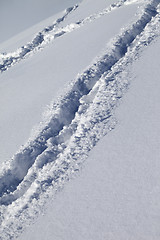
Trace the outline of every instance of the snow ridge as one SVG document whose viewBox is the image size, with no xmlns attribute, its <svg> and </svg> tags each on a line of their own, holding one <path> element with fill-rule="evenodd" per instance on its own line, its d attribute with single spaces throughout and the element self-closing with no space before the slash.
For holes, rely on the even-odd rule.
<svg viewBox="0 0 160 240">
<path fill-rule="evenodd" d="M 2 169 L 0 176 L 0 189 L 1 199 L 0 197 L 2 215 L 1 219 L 2 223 L 2 233 L 0 239 L 9 239 L 19 232 L 22 227 L 23 222 L 27 216 L 28 219 L 33 217 L 37 210 L 36 205 L 43 205 L 46 195 L 62 186 L 80 167 L 89 152 L 100 138 L 115 127 L 116 121 L 114 118 L 114 109 L 123 95 L 129 83 L 124 71 L 127 65 L 131 63 L 136 57 L 139 51 L 155 39 L 160 34 L 159 30 L 160 24 L 160 14 L 157 8 L 159 1 L 155 0 L 147 4 L 142 13 L 138 17 L 137 21 L 122 31 L 110 44 L 103 56 L 73 81 L 67 94 L 51 107 L 50 112 L 50 118 L 46 124 L 34 139 L 29 141 L 27 145 L 17 153 L 4 169 Z M 10 227 L 8 235 L 4 229 Z M 29 208 L 34 205 L 34 212 Z M 16 222 L 13 224 L 13 217 Z"/>
<path fill-rule="evenodd" d="M 58 25 L 66 19 L 68 15 L 74 11 L 78 8 L 78 4 L 65 10 L 64 15 L 60 18 L 56 20 L 53 24 L 45 28 L 35 36 L 33 40 L 24 46 L 23 46 L 12 53 L 2 54 L 0 54 L 0 71 L 3 72 L 7 70 L 7 69 L 20 61 L 26 57 L 30 56 L 37 51 L 44 48 L 47 45 L 52 42 L 56 39 L 81 27 L 109 13 L 114 10 L 123 6 L 127 1 L 128 0 L 119 0 L 117 3 L 113 4 L 106 8 L 102 11 L 98 13 L 93 14 L 86 18 L 70 24 L 64 27 L 59 27 L 58 29 Z"/>
</svg>

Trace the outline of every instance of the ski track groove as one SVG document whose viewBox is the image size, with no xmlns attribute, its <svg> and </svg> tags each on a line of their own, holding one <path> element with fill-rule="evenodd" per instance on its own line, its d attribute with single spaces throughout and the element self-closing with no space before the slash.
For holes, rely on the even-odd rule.
<svg viewBox="0 0 160 240">
<path fill-rule="evenodd" d="M 33 40 L 24 46 L 20 47 L 19 49 L 14 52 L 10 53 L 5 53 L 0 54 L 0 69 L 1 73 L 7 70 L 12 66 L 19 62 L 23 59 L 27 57 L 32 56 L 32 54 L 42 49 L 47 45 L 52 42 L 56 39 L 79 28 L 109 13 L 114 10 L 123 6 L 127 0 L 119 0 L 117 3 L 113 4 L 99 12 L 92 15 L 76 22 L 77 23 L 72 23 L 64 27 L 62 27 L 58 28 L 59 24 L 63 22 L 67 17 L 70 14 L 74 11 L 80 6 L 76 5 L 65 10 L 64 15 L 56 20 L 53 24 L 45 28 L 36 35 Z"/>
<path fill-rule="evenodd" d="M 29 204 L 36 204 L 42 197 L 42 193 L 47 192 L 53 188 L 57 189 L 63 185 L 65 181 L 71 177 L 73 173 L 79 170 L 80 166 L 88 153 L 102 136 L 115 127 L 116 122 L 113 111 L 119 100 L 125 91 L 129 83 L 121 75 L 126 65 L 132 62 L 142 47 L 149 44 L 154 40 L 159 33 L 158 27 L 160 26 L 160 13 L 156 11 L 160 0 L 152 0 L 146 6 L 136 22 L 124 30 L 112 41 L 112 45 L 102 57 L 73 81 L 70 91 L 52 106 L 50 119 L 44 128 L 39 132 L 38 136 L 16 154 L 6 167 L 1 171 L 0 184 L 0 200 L 2 212 L 2 220 L 3 230 L 9 220 L 9 216 L 15 215 L 20 217 L 21 213 L 27 209 Z"/>
</svg>

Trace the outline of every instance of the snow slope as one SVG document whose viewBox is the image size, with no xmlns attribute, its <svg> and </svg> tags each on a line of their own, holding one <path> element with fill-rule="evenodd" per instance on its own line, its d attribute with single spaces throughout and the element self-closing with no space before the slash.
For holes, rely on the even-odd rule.
<svg viewBox="0 0 160 240">
<path fill-rule="evenodd" d="M 142 136 L 149 124 L 139 131 L 135 131 L 137 125 L 142 119 L 142 109 L 138 110 L 135 125 L 131 126 L 123 123 L 131 123 L 133 118 L 128 99 L 132 102 L 132 106 L 140 104 L 141 95 L 137 95 L 135 104 L 131 95 L 139 92 L 143 87 L 146 76 L 150 80 L 146 71 L 142 71 L 144 79 L 141 86 L 137 86 L 141 78 L 136 77 L 135 86 L 125 97 L 124 101 L 119 110 L 120 114 L 115 117 L 115 110 L 127 89 L 136 71 L 140 75 L 145 56 L 137 63 L 137 58 L 144 50 L 149 49 L 149 56 L 154 52 L 148 45 L 152 44 L 157 48 L 158 44 L 153 42 L 159 35 L 160 16 L 159 11 L 159 0 L 141 1 L 110 1 L 111 5 L 95 13 L 98 1 L 93 4 L 89 0 L 62 14 L 69 14 L 66 19 L 57 20 L 50 28 L 45 28 L 39 33 L 42 38 L 35 38 L 32 42 L 12 53 L 2 54 L 1 62 L 1 96 L 4 115 L 1 120 L 2 138 L 1 146 L 6 147 L 7 152 L 2 153 L 2 159 L 9 158 L 13 154 L 12 160 L 6 161 L 1 170 L 0 178 L 1 226 L 1 239 L 15 238 L 36 215 L 42 211 L 47 198 L 51 199 L 60 188 L 80 170 L 83 162 L 87 159 L 88 163 L 82 177 L 68 184 L 69 193 L 65 189 L 54 202 L 53 216 L 70 197 L 69 206 L 74 206 L 76 211 L 82 200 L 82 208 L 79 212 L 71 214 L 66 208 L 53 223 L 52 228 L 58 231 L 46 230 L 38 235 L 36 229 L 40 229 L 35 225 L 31 231 L 25 232 L 22 238 L 44 239 L 44 234 L 48 234 L 47 239 L 55 234 L 55 239 L 75 239 L 77 232 L 79 239 L 102 239 L 106 237 L 112 239 L 145 239 L 148 235 L 144 230 L 144 226 L 148 226 L 153 220 L 148 210 L 149 219 L 144 225 L 131 223 L 138 218 L 140 223 L 145 219 L 144 209 L 137 202 L 138 183 L 141 183 L 141 199 L 145 201 L 145 196 L 147 186 L 142 184 L 147 175 L 138 173 L 139 166 L 143 169 L 145 162 L 145 156 L 143 165 L 139 163 L 139 155 L 135 156 L 134 149 L 131 156 L 129 146 L 133 144 L 138 153 L 137 142 L 137 135 L 131 134 L 131 142 L 129 142 L 126 130 L 137 132 Z M 41 113 L 46 105 L 55 97 L 53 101 L 45 112 L 43 121 L 32 131 L 32 135 L 24 146 L 15 154 L 16 149 L 28 139 L 31 128 L 39 122 Z M 91 205 L 95 208 L 100 200 L 100 206 L 93 214 L 93 219 L 99 218 L 94 222 L 90 216 L 91 208 L 87 212 L 84 207 L 92 201 L 92 191 L 94 189 L 96 198 Z M 50 212 L 53 207 L 49 206 L 45 217 L 37 221 L 38 227 L 51 220 Z M 82 219 L 70 228 L 63 223 L 68 219 L 78 218 Z M 133 218 L 127 218 L 128 212 L 137 211 L 138 206 L 144 215 L 140 218 L 133 214 Z M 74 195 L 75 187 L 78 194 L 88 192 L 88 197 L 77 201 Z M 156 182 L 158 178 L 153 178 L 154 167 L 147 167 L 150 172 L 150 186 L 153 187 L 152 180 Z M 106 136 L 88 158 L 89 152 L 105 134 Z M 119 193 L 122 199 L 118 199 L 121 209 L 114 212 L 118 200 L 113 197 Z M 152 238 L 156 239 L 158 233 L 154 226 L 149 233 Z M 136 176 L 131 174 L 125 175 L 134 169 L 134 165 L 130 166 L 134 157 L 136 164 L 135 168 Z M 100 158 L 99 153 L 105 148 L 105 152 L 102 156 L 102 164 L 98 164 Z M 132 193 L 136 195 L 132 200 L 133 206 L 129 204 L 127 196 L 132 197 Z M 139 154 L 142 154 L 143 141 L 139 140 Z M 92 9 L 94 13 L 85 18 L 84 9 L 86 9 L 86 15 Z M 97 230 L 97 223 L 103 230 L 96 233 L 93 229 Z M 77 21 L 76 10 L 79 18 L 81 11 L 83 17 Z M 128 107 L 128 119 L 123 106 Z M 86 182 L 86 187 L 81 187 L 81 181 Z M 123 179 L 126 183 L 126 188 L 123 192 Z M 116 139 L 122 139 L 120 147 Z M 117 119 L 123 122 L 116 126 Z M 148 90 L 144 88 L 144 94 L 148 95 Z M 128 142 L 128 149 L 122 151 Z M 87 224 L 92 228 L 87 232 Z M 133 226 L 138 226 L 133 234 Z M 25 133 L 17 134 L 19 129 Z M 114 182 L 113 176 L 119 176 Z M 105 201 L 110 191 L 110 198 Z M 59 228 L 55 227 L 60 220 Z M 131 72 L 131 64 L 135 70 Z M 120 183 L 116 189 L 116 181 Z M 106 188 L 104 195 L 100 193 Z M 50 229 L 50 223 L 45 226 Z M 82 220 L 85 215 L 86 223 Z M 101 0 L 102 6 L 106 2 Z M 110 167 L 114 170 L 110 174 Z M 112 222 L 112 213 L 115 217 Z M 113 165 L 119 160 L 118 165 Z M 124 206 L 128 206 L 126 212 Z M 152 104 L 155 98 L 151 99 Z M 60 233 L 61 228 L 65 229 Z M 90 8 L 86 8 L 87 3 Z M 90 171 L 94 171 L 94 176 Z M 152 196 L 157 196 L 155 192 Z"/>
<path fill-rule="evenodd" d="M 78 0 L 51 0 L 53 1 L 47 0 L 26 0 L 28 1 L 14 0 L 11 1 L 7 0 L 1 0 L 0 3 L 0 26 L 1 32 L 0 39 L 0 43 L 6 44 L 5 42 L 16 35 L 49 17 L 54 15 L 57 13 L 62 11 L 69 6 L 71 6 L 78 2 Z M 13 39 L 16 40 L 18 39 Z"/>
<path fill-rule="evenodd" d="M 119 16 L 120 20 L 111 27 L 109 24 L 105 29 L 99 28 L 105 19 L 105 21 L 113 22 L 117 13 L 114 11 L 110 14 L 105 15 L 95 21 L 93 20 L 89 25 L 87 24 L 60 39 L 53 41 L 54 44 L 47 44 L 45 51 L 38 52 L 38 54 L 33 54 L 33 50 L 28 54 L 33 57 L 25 59 L 25 65 L 23 62 L 13 68 L 9 71 L 1 75 L 1 88 L 0 93 L 2 105 L 0 110 L 4 112 L 1 118 L 0 127 L 2 136 L 0 143 L 2 147 L 0 159 L 4 160 L 11 157 L 18 149 L 20 145 L 25 143 L 29 136 L 31 128 L 41 120 L 41 115 L 46 106 L 54 97 L 58 96 L 57 92 L 60 92 L 63 86 L 71 81 L 80 72 L 90 64 L 92 60 L 96 57 L 105 46 L 105 43 L 111 39 L 113 35 L 118 34 L 119 30 L 127 20 L 130 15 L 133 17 L 132 13 L 136 11 L 137 7 L 132 8 L 124 8 L 120 9 Z M 21 134 L 17 133 L 17 128 L 21 129 Z M 122 17 L 125 11 L 127 17 Z M 8 141 L 8 146 L 4 143 Z M 62 67 L 64 71 L 60 71 Z M 29 94 L 29 100 L 28 97 L 28 92 Z"/>
<path fill-rule="evenodd" d="M 160 129 L 159 96 L 160 87 L 159 78 L 160 73 L 158 60 L 160 52 L 159 46 L 160 39 L 148 47 L 139 59 L 131 66 L 128 78 L 132 83 L 129 90 L 123 98 L 120 105 L 115 112 L 118 123 L 115 129 L 103 138 L 91 152 L 83 170 L 78 177 L 71 181 L 55 199 L 49 201 L 45 215 L 40 216 L 36 223 L 25 231 L 19 239 L 54 239 L 58 240 L 77 239 L 99 240 L 104 239 L 121 240 L 125 239 L 148 240 L 158 240 L 160 236 L 159 222 L 160 210 L 159 195 L 160 197 L 159 174 L 160 165 L 159 160 L 160 151 L 159 148 L 160 141 L 159 134 Z"/>
</svg>

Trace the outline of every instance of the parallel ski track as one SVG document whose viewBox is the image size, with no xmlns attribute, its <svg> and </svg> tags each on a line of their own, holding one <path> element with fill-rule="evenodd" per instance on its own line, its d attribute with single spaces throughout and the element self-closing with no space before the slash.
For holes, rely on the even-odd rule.
<svg viewBox="0 0 160 240">
<path fill-rule="evenodd" d="M 136 58 L 138 53 L 147 45 L 151 43 L 157 36 L 160 36 L 160 14 L 157 7 L 160 2 L 159 0 L 152 0 L 145 8 L 138 20 L 133 24 L 121 32 L 112 42 L 112 47 L 94 64 L 73 82 L 69 92 L 53 106 L 50 119 L 46 125 L 35 139 L 31 141 L 18 153 L 14 157 L 7 167 L 3 169 L 0 180 L 1 208 L 1 219 L 2 225 L 0 239 L 10 239 L 20 231 L 26 218 L 31 219 L 37 211 L 39 206 L 43 204 L 46 196 L 63 185 L 80 167 L 88 153 L 102 136 L 115 127 L 116 122 L 114 118 L 114 109 L 126 90 L 129 83 L 125 75 L 125 67 L 129 64 Z M 34 212 L 28 210 L 34 206 Z M 13 224 L 13 217 L 15 222 Z"/>
<path fill-rule="evenodd" d="M 72 23 L 64 27 L 58 27 L 60 23 L 64 22 L 64 21 L 67 17 L 67 16 L 77 9 L 79 5 L 76 5 L 65 10 L 64 15 L 60 18 L 59 18 L 51 25 L 45 28 L 36 35 L 32 41 L 21 47 L 17 50 L 15 52 L 4 54 L 0 54 L 0 69 L 1 73 L 7 70 L 12 66 L 19 62 L 23 59 L 27 57 L 32 56 L 32 54 L 42 49 L 47 45 L 52 42 L 56 39 L 79 28 L 105 15 L 118 8 L 123 6 L 127 0 L 119 0 L 118 2 L 104 9 L 100 12 L 89 16 L 84 19 L 80 20 L 75 23 Z"/>
</svg>

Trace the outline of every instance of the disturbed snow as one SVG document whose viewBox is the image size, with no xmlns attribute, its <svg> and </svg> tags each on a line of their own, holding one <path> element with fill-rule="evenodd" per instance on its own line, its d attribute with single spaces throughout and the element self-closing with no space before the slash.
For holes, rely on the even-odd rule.
<svg viewBox="0 0 160 240">
<path fill-rule="evenodd" d="M 130 83 L 127 77 L 129 67 L 144 49 L 160 35 L 160 12 L 159 0 L 139 1 L 129 1 L 121 0 L 97 13 L 85 18 L 62 27 L 58 25 L 65 20 L 67 16 L 78 9 L 78 5 L 67 9 L 64 13 L 62 17 L 57 19 L 52 25 L 48 26 L 36 35 L 33 41 L 20 48 L 16 51 L 11 53 L 1 54 L 1 74 L 6 71 L 25 58 L 29 58 L 38 51 L 44 49 L 49 44 L 65 35 L 78 29 L 115 10 L 135 3 L 140 2 L 141 6 L 132 22 L 120 30 L 118 35 L 113 37 L 107 45 L 99 57 L 70 83 L 65 94 L 55 101 L 51 103 L 46 116 L 46 121 L 40 124 L 32 137 L 28 141 L 2 168 L 0 174 L 0 192 L 1 214 L 0 218 L 1 224 L 1 235 L 0 239 L 9 239 L 14 238 L 19 235 L 25 225 L 30 222 L 43 207 L 47 198 L 53 196 L 57 190 L 61 188 L 79 169 L 91 150 L 102 137 L 115 128 L 116 122 L 114 111 L 120 100 L 128 88 Z"/>
</svg>

